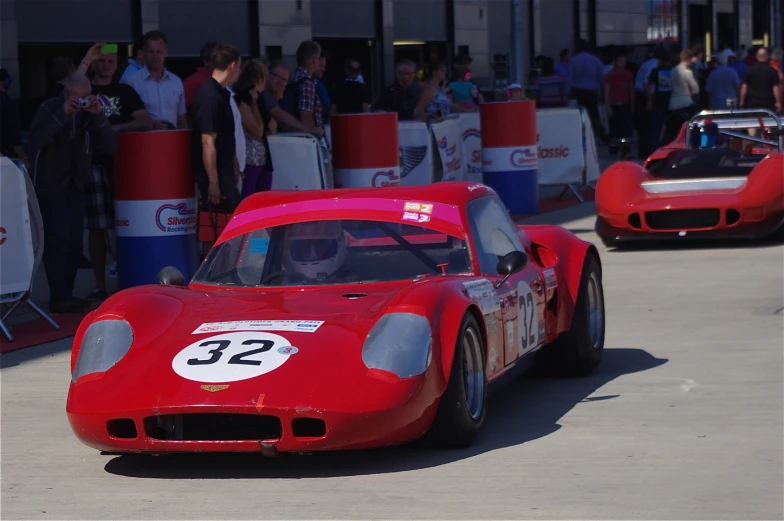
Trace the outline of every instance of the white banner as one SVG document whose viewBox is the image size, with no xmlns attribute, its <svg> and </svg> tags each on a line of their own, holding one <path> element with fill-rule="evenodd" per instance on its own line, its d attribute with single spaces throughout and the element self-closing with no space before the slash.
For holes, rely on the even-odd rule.
<svg viewBox="0 0 784 521">
<path fill-rule="evenodd" d="M 600 170 L 593 128 L 590 119 L 586 113 L 585 115 L 584 121 L 586 138 L 584 141 L 584 156 L 587 164 L 586 183 L 598 180 L 600 174 Z"/>
<path fill-rule="evenodd" d="M 431 135 L 426 123 L 417 121 L 404 121 L 399 123 L 400 169 L 400 185 L 405 186 L 419 186 L 431 184 L 433 180 L 433 154 L 431 140 Z"/>
<path fill-rule="evenodd" d="M 31 285 L 35 261 L 28 203 L 28 196 L 25 175 L 9 158 L 2 156 L 0 160 L 0 294 L 5 295 L 13 293 L 29 291 Z"/>
<path fill-rule="evenodd" d="M 115 201 L 115 229 L 117 237 L 158 237 L 195 234 L 198 219 L 195 198 L 182 199 L 139 201 Z"/>
<path fill-rule="evenodd" d="M 478 113 L 467 113 L 459 115 L 459 120 L 461 124 L 463 155 L 463 180 L 481 183 L 483 180 L 483 172 L 481 142 L 480 123 L 480 117 Z"/>
<path fill-rule="evenodd" d="M 310 134 L 296 133 L 282 133 L 272 135 L 268 137 L 273 166 L 272 183 L 272 190 L 316 190 L 333 187 L 329 158 L 320 156 L 320 150 L 319 140 Z"/>
<path fill-rule="evenodd" d="M 439 122 L 432 123 L 430 127 L 434 136 L 441 161 L 443 172 L 442 178 L 434 181 L 460 181 L 464 180 L 463 164 L 462 137 L 461 124 L 459 118 L 449 118 Z"/>
<path fill-rule="evenodd" d="M 483 171 L 488 172 L 508 172 L 537 170 L 539 164 L 537 157 L 536 146 L 523 146 L 519 147 L 487 148 L 482 150 Z"/>
<path fill-rule="evenodd" d="M 578 184 L 581 182 L 584 163 L 582 128 L 582 122 L 579 109 L 550 109 L 537 111 L 538 153 L 539 158 L 538 181 L 540 185 Z"/>
</svg>

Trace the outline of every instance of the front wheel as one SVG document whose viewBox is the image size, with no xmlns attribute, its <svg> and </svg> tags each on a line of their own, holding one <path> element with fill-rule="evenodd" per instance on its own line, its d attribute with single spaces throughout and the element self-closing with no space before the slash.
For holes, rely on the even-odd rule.
<svg viewBox="0 0 784 521">
<path fill-rule="evenodd" d="M 585 376 L 591 373 L 600 362 L 603 356 L 605 333 L 605 311 L 602 276 L 598 261 L 591 253 L 586 255 L 581 283 L 570 329 L 559 336 L 554 343 L 543 348 L 537 355 L 535 362 L 537 372 L 546 376 L 573 377 Z"/>
<path fill-rule="evenodd" d="M 430 430 L 425 437 L 426 442 L 437 447 L 452 449 L 469 447 L 478 435 L 484 421 L 486 409 L 487 386 L 485 352 L 480 326 L 474 316 L 469 312 L 464 317 L 457 340 L 448 385 L 441 398 L 436 416 Z"/>
</svg>

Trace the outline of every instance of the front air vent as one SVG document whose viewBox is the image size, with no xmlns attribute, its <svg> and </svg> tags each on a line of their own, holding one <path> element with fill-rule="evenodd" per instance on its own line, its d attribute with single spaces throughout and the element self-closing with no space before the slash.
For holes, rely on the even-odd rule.
<svg viewBox="0 0 784 521">
<path fill-rule="evenodd" d="M 352 300 L 367 297 L 367 294 L 361 293 L 348 293 L 343 295 L 343 297 Z"/>
<path fill-rule="evenodd" d="M 726 212 L 726 224 L 729 226 L 734 224 L 740 221 L 740 212 L 736 210 L 732 209 L 728 209 Z"/>
<path fill-rule="evenodd" d="M 183 441 L 233 441 L 260 440 L 280 438 L 282 429 L 280 420 L 275 416 L 248 414 L 197 413 L 193 414 L 178 414 L 153 416 L 145 418 L 144 427 L 146 434 L 151 438 L 160 440 Z"/>
<path fill-rule="evenodd" d="M 135 439 L 137 436 L 137 431 L 136 426 L 133 420 L 128 418 L 119 419 L 109 420 L 107 423 L 107 431 L 110 436 L 121 439 Z"/>
</svg>

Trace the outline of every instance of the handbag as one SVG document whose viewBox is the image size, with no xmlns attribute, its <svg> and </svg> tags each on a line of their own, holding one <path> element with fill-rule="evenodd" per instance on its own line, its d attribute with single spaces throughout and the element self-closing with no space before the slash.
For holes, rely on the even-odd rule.
<svg viewBox="0 0 784 521">
<path fill-rule="evenodd" d="M 223 231 L 231 218 L 231 213 L 224 210 L 219 207 L 214 208 L 208 200 L 206 209 L 199 209 L 198 232 L 198 239 L 200 242 L 215 243 Z"/>
</svg>

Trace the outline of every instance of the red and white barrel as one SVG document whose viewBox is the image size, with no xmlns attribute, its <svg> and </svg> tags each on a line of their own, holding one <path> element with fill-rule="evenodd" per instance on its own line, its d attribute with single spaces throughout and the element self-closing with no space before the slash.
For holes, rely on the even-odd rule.
<svg viewBox="0 0 784 521">
<path fill-rule="evenodd" d="M 174 266 L 182 272 L 186 281 L 192 277 L 198 266 L 198 244 L 196 240 L 196 231 L 198 219 L 191 151 L 191 130 L 138 132 L 119 133 L 114 165 L 115 195 L 115 227 L 117 239 L 118 287 L 122 289 L 140 285 L 157 283 L 157 273 L 166 266 Z"/>
<path fill-rule="evenodd" d="M 484 183 L 496 190 L 512 216 L 539 213 L 538 183 L 538 157 L 536 111 L 536 104 L 532 101 L 494 102 L 480 104 L 481 139 Z"/>
<path fill-rule="evenodd" d="M 365 187 L 381 187 L 396 186 L 400 184 L 400 171 L 398 125 L 398 113 L 360 113 L 331 116 L 330 120 L 332 139 L 332 158 L 336 188 Z"/>
</svg>

